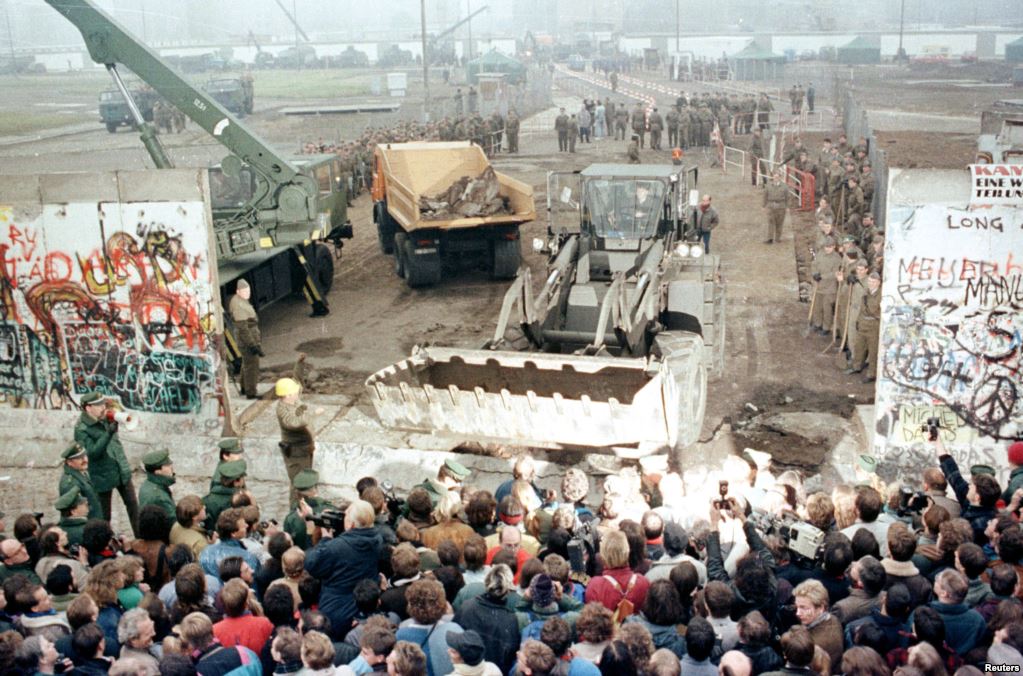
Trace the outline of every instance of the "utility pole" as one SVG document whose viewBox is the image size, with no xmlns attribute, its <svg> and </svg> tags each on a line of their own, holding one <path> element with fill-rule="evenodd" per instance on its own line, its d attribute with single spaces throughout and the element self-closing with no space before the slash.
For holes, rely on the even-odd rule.
<svg viewBox="0 0 1023 676">
<path fill-rule="evenodd" d="M 467 23 L 468 33 L 468 55 L 466 62 L 473 60 L 473 43 L 471 21 L 472 12 L 470 4 L 471 0 L 466 0 L 466 8 L 468 19 Z"/>
<path fill-rule="evenodd" d="M 12 71 L 16 76 L 18 72 L 13 33 L 9 12 L 9 0 L 5 0 L 3 5 L 4 9 L 5 20 L 8 37 L 11 60 L 11 67 Z"/>
<path fill-rule="evenodd" d="M 145 0 L 140 0 L 141 12 L 141 18 L 143 38 L 143 42 L 148 43 L 147 29 L 146 18 L 146 9 Z"/>
<path fill-rule="evenodd" d="M 676 51 L 678 54 L 681 50 L 680 49 L 680 0 L 676 0 L 675 4 L 676 14 Z"/>
<path fill-rule="evenodd" d="M 295 47 L 298 48 L 300 43 L 299 42 L 299 27 L 297 19 L 297 0 L 293 0 L 292 16 L 294 20 L 295 34 Z"/>
<path fill-rule="evenodd" d="M 430 99 L 429 80 L 429 73 L 427 46 L 426 17 L 426 0 L 420 0 L 421 8 L 421 29 L 422 51 L 423 78 L 424 82 L 424 111 L 428 115 L 428 107 Z"/>
<path fill-rule="evenodd" d="M 905 0 L 901 0 L 900 9 L 899 45 L 896 57 L 897 61 L 901 61 L 905 59 L 905 52 L 903 46 L 904 19 L 905 11 Z"/>
</svg>

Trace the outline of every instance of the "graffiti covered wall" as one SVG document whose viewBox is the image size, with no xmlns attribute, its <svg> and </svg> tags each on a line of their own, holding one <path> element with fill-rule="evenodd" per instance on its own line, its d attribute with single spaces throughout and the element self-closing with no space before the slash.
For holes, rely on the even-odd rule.
<svg viewBox="0 0 1023 676">
<path fill-rule="evenodd" d="M 970 176 L 968 171 L 892 170 L 885 249 L 879 377 L 876 398 L 877 424 L 874 450 L 889 475 L 903 469 L 907 475 L 917 475 L 923 466 L 935 465 L 934 452 L 926 445 L 924 428 L 931 417 L 940 419 L 942 440 L 966 471 L 971 464 L 994 465 L 1003 480 L 1007 474 L 1004 447 L 1023 433 L 1023 209 L 1009 207 L 969 208 Z"/>
<path fill-rule="evenodd" d="M 216 275 L 211 262 L 209 210 L 204 172 L 183 170 L 166 172 L 0 177 L 0 403 L 12 408 L 72 409 L 83 392 L 96 389 L 118 400 L 125 409 L 148 413 L 217 415 Z"/>
</svg>

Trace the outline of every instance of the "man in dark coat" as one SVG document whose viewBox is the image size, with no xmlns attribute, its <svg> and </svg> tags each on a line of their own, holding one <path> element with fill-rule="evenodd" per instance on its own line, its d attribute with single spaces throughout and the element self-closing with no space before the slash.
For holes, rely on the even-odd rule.
<svg viewBox="0 0 1023 676">
<path fill-rule="evenodd" d="M 87 519 L 100 519 L 104 518 L 101 504 L 88 472 L 89 459 L 84 447 L 77 443 L 73 443 L 61 454 L 64 461 L 64 470 L 59 483 L 59 491 L 61 495 L 68 493 L 72 488 L 77 488 L 81 496 L 87 500 L 89 507 L 87 515 Z"/>
<path fill-rule="evenodd" d="M 379 562 L 383 548 L 382 538 L 374 527 L 375 513 L 372 505 L 362 500 L 356 500 L 347 507 L 345 518 L 345 531 L 335 537 L 326 537 L 306 553 L 305 568 L 312 576 L 322 581 L 322 589 L 319 602 L 319 610 L 330 619 L 332 627 L 340 639 L 346 632 L 357 611 L 353 591 L 356 584 L 363 579 L 375 579 L 379 574 Z M 312 515 L 312 508 L 303 503 L 302 518 Z"/>
<path fill-rule="evenodd" d="M 495 564 L 485 577 L 485 593 L 463 602 L 453 620 L 466 631 L 473 630 L 481 635 L 486 645 L 486 660 L 497 665 L 502 673 L 509 673 L 514 662 L 521 638 L 516 612 L 506 604 L 508 595 L 512 590 L 514 585 L 512 571 L 504 564 Z"/>
<path fill-rule="evenodd" d="M 98 392 L 89 392 L 81 397 L 82 413 L 74 431 L 74 440 L 84 448 L 89 458 L 90 477 L 100 500 L 104 520 L 111 521 L 111 498 L 114 490 L 118 491 L 126 508 L 133 531 L 137 534 L 138 518 L 138 505 L 136 491 L 132 483 L 131 470 L 118 435 L 118 422 L 112 418 L 107 398 Z"/>
</svg>

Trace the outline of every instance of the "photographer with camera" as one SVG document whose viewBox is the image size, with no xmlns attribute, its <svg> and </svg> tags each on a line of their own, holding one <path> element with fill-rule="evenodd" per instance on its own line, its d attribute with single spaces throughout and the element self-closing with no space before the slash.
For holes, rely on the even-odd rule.
<svg viewBox="0 0 1023 676">
<path fill-rule="evenodd" d="M 934 447 L 940 466 L 962 509 L 961 517 L 969 522 L 973 530 L 975 543 L 982 546 L 988 542 L 985 532 L 989 521 L 997 515 L 996 505 L 1001 495 L 1001 490 L 995 477 L 986 472 L 986 468 L 976 465 L 971 468 L 972 475 L 969 484 L 961 475 L 957 462 L 946 450 L 938 433 L 932 433 L 930 440 Z"/>
<path fill-rule="evenodd" d="M 132 483 L 131 470 L 118 435 L 117 406 L 100 392 L 92 391 L 83 395 L 80 400 L 82 412 L 74 431 L 74 441 L 85 449 L 89 462 L 89 477 L 98 496 L 104 519 L 110 522 L 112 492 L 117 489 L 125 506 L 133 532 L 137 534 L 139 508 L 135 489 Z"/>
<path fill-rule="evenodd" d="M 840 531 L 851 540 L 859 529 L 865 529 L 873 535 L 879 544 L 882 556 L 887 556 L 887 533 L 892 521 L 879 519 L 883 507 L 883 503 L 880 493 L 872 487 L 866 486 L 857 487 L 856 499 L 854 504 L 857 516 L 856 523 Z"/>
<path fill-rule="evenodd" d="M 707 540 L 707 569 L 708 579 L 728 583 L 735 595 L 732 611 L 732 618 L 737 620 L 752 610 L 758 610 L 772 626 L 777 616 L 778 601 L 777 597 L 778 585 L 774 572 L 775 560 L 752 523 L 748 521 L 745 512 L 735 498 L 727 498 L 727 507 L 718 499 L 712 500 L 709 513 L 711 530 Z M 734 576 L 728 576 L 721 550 L 720 533 L 723 517 L 726 523 L 733 520 L 740 524 L 750 551 L 738 561 Z"/>
<path fill-rule="evenodd" d="M 36 564 L 34 569 L 40 580 L 45 581 L 54 568 L 60 565 L 67 566 L 71 572 L 77 589 L 83 588 L 90 569 L 87 562 L 88 552 L 77 545 L 70 546 L 68 536 L 59 526 L 50 526 L 42 534 L 40 538 L 40 544 L 42 556 Z"/>
<path fill-rule="evenodd" d="M 310 575 L 322 581 L 319 609 L 330 621 L 338 638 L 351 626 L 351 622 L 356 613 L 356 607 L 353 590 L 358 581 L 368 578 L 377 578 L 379 574 L 379 563 L 383 550 L 383 543 L 380 535 L 374 527 L 375 515 L 372 505 L 362 500 L 354 500 L 344 512 L 343 532 L 335 533 L 328 527 L 323 527 L 323 539 L 306 553 L 305 568 Z M 300 503 L 300 512 L 304 519 L 313 516 L 312 508 L 307 504 Z"/>
<path fill-rule="evenodd" d="M 331 509 L 336 510 L 333 505 L 318 497 L 319 474 L 313 469 L 304 469 L 295 476 L 293 483 L 293 488 L 298 499 L 292 510 L 288 514 L 283 523 L 283 530 L 291 536 L 294 545 L 304 550 L 308 550 L 313 545 L 312 536 L 316 525 L 302 515 L 302 504 L 306 505 L 313 516 L 319 515 L 325 510 Z"/>
</svg>

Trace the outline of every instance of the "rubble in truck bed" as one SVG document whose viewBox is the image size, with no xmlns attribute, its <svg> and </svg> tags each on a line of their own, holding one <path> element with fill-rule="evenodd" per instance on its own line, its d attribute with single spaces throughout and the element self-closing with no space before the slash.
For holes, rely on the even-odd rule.
<svg viewBox="0 0 1023 676">
<path fill-rule="evenodd" d="M 513 214 L 507 198 L 500 195 L 498 179 L 492 167 L 487 167 L 481 174 L 474 178 L 465 175 L 459 179 L 445 191 L 433 197 L 424 196 L 420 198 L 419 205 L 422 220 L 443 220 L 461 217 L 482 217 L 500 214 Z"/>
</svg>

